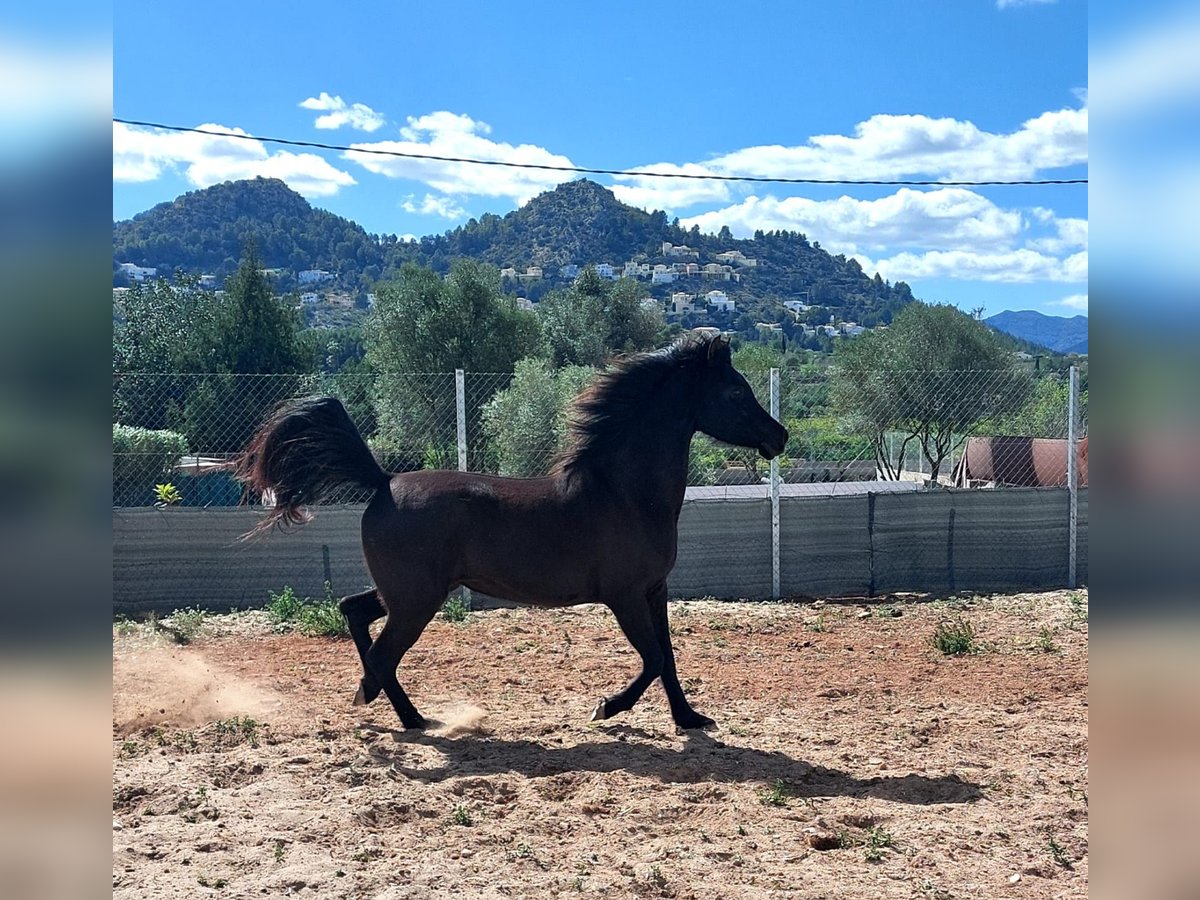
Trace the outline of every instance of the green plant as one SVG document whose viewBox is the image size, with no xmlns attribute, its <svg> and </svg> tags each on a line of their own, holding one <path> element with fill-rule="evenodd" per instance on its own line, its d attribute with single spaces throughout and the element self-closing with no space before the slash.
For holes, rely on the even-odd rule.
<svg viewBox="0 0 1200 900">
<path fill-rule="evenodd" d="M 766 805 L 770 805 L 782 807 L 787 805 L 787 801 L 792 795 L 791 791 L 787 784 L 781 779 L 777 779 L 769 790 L 765 790 L 759 791 L 758 795 L 761 802 Z"/>
<path fill-rule="evenodd" d="M 270 599 L 267 605 L 267 612 L 279 630 L 295 630 L 307 636 L 343 636 L 349 633 L 348 624 L 333 596 L 331 584 L 325 582 L 325 599 L 319 600 L 298 598 L 290 586 L 285 586 L 280 593 L 270 592 Z"/>
<path fill-rule="evenodd" d="M 451 815 L 451 819 L 452 823 L 459 826 L 468 827 L 474 823 L 469 810 L 462 804 L 458 804 L 454 809 Z"/>
<path fill-rule="evenodd" d="M 823 615 L 819 615 L 812 621 L 805 624 L 805 629 L 811 632 L 818 633 L 825 633 L 830 630 Z"/>
<path fill-rule="evenodd" d="M 174 484 L 169 482 L 155 484 L 154 489 L 156 500 L 156 506 L 161 507 L 178 504 L 183 500 L 182 495 Z"/>
<path fill-rule="evenodd" d="M 893 847 L 893 836 L 880 826 L 876 825 L 870 828 L 865 841 L 864 856 L 867 861 L 874 862 L 881 861 L 884 857 L 884 850 Z"/>
<path fill-rule="evenodd" d="M 1080 592 L 1073 592 L 1068 599 L 1074 620 L 1080 623 L 1087 623 L 1088 619 L 1088 601 Z"/>
<path fill-rule="evenodd" d="M 1047 832 L 1047 848 L 1056 864 L 1068 870 L 1073 868 L 1073 864 L 1066 851 L 1055 839 L 1052 833 Z"/>
<path fill-rule="evenodd" d="M 1039 632 L 1039 637 L 1036 643 L 1036 647 L 1043 652 L 1048 653 L 1054 653 L 1059 649 L 1053 640 L 1053 632 L 1048 626 L 1042 626 Z"/>
<path fill-rule="evenodd" d="M 173 431 L 157 430 L 114 424 L 112 428 L 113 446 L 113 504 L 119 506 L 140 506 L 146 504 L 156 483 L 171 473 L 181 456 L 187 453 L 187 441 L 184 435 Z"/>
<path fill-rule="evenodd" d="M 975 641 L 975 631 L 971 623 L 960 617 L 939 622 L 931 638 L 932 645 L 945 655 L 960 655 L 974 653 L 979 649 Z"/>
<path fill-rule="evenodd" d="M 286 842 L 281 839 L 276 839 L 273 852 L 274 858 L 276 862 L 282 862 L 286 852 Z"/>
<path fill-rule="evenodd" d="M 174 611 L 170 617 L 166 629 L 179 644 L 185 645 L 190 643 L 198 637 L 204 629 L 206 617 L 205 611 L 199 608 L 194 607 Z"/>
<path fill-rule="evenodd" d="M 248 716 L 239 717 L 235 716 L 229 719 L 214 722 L 214 729 L 217 735 L 223 738 L 229 738 L 231 743 L 235 744 L 245 742 L 255 748 L 259 746 L 259 730 L 262 724 Z"/>
<path fill-rule="evenodd" d="M 303 604 L 290 586 L 285 585 L 280 593 L 269 592 L 269 601 L 266 608 L 269 616 L 277 625 L 292 623 L 297 619 Z"/>
<path fill-rule="evenodd" d="M 463 624 L 467 619 L 470 611 L 469 607 L 460 595 L 455 595 L 448 598 L 443 605 L 442 610 L 442 615 L 445 620 L 457 624 Z"/>
</svg>

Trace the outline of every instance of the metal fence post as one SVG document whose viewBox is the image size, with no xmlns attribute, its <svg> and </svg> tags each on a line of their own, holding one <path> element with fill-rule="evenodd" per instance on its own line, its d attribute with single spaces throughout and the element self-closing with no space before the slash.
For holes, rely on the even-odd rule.
<svg viewBox="0 0 1200 900">
<path fill-rule="evenodd" d="M 467 444 L 465 402 L 465 378 L 464 371 L 456 368 L 455 373 L 456 407 L 457 417 L 457 435 L 458 469 L 462 471 L 467 471 Z"/>
<path fill-rule="evenodd" d="M 780 510 L 779 503 L 780 487 L 779 456 L 770 461 L 771 536 L 772 546 L 772 598 L 776 600 L 781 598 L 780 561 Z M 780 413 L 780 369 L 771 367 L 769 384 L 770 398 L 770 415 L 778 420 Z"/>
<path fill-rule="evenodd" d="M 1067 475 L 1069 494 L 1069 534 L 1068 587 L 1075 588 L 1077 583 L 1076 569 L 1077 561 L 1077 512 L 1078 490 L 1077 451 L 1077 419 L 1078 377 L 1079 371 L 1077 366 L 1071 366 L 1069 377 L 1067 461 Z"/>
<path fill-rule="evenodd" d="M 455 369 L 457 452 L 458 456 L 458 471 L 467 471 L 467 439 L 466 418 L 465 375 L 463 369 Z M 460 595 L 463 603 L 467 609 L 472 609 L 472 597 L 471 590 L 465 586 L 460 589 Z"/>
</svg>

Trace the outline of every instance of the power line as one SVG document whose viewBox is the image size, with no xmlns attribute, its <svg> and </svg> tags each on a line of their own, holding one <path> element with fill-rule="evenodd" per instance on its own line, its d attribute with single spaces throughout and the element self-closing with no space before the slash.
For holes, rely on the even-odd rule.
<svg viewBox="0 0 1200 900">
<path fill-rule="evenodd" d="M 1089 179 L 985 180 L 862 180 L 772 177 L 623 170 L 479 159 L 337 145 L 308 141 L 270 137 L 126 119 L 114 117 L 112 121 L 120 124 L 211 136 L 255 141 L 289 146 L 430 161 L 583 174 L 636 177 L 668 178 L 750 183 L 885 186 L 1014 186 L 1087 185 Z"/>
</svg>

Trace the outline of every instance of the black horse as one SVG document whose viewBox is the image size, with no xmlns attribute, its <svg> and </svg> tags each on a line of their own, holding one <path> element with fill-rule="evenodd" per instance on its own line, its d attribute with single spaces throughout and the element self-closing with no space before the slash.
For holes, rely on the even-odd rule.
<svg viewBox="0 0 1200 900">
<path fill-rule="evenodd" d="M 666 578 L 676 562 L 677 524 L 685 493 L 690 442 L 696 430 L 729 444 L 756 449 L 768 460 L 783 452 L 788 431 L 762 408 L 743 376 L 733 368 L 727 340 L 685 340 L 668 348 L 619 360 L 573 402 L 569 445 L 547 477 L 522 479 L 449 471 L 389 474 L 378 465 L 339 401 L 329 398 L 300 400 L 284 406 L 261 427 L 235 465 L 236 475 L 256 493 L 273 492 L 275 505 L 256 531 L 306 520 L 305 506 L 350 483 L 376 491 L 362 518 L 362 548 L 376 587 L 340 602 L 365 669 L 355 703 L 370 702 L 383 689 L 406 729 L 427 725 L 397 680 L 397 667 L 452 590 L 459 586 L 529 605 L 552 608 L 592 602 L 606 604 L 642 660 L 642 670 L 622 691 L 599 701 L 591 718 L 601 720 L 630 709 L 654 679 L 661 677 L 674 721 L 683 728 L 702 728 L 714 723 L 689 705 L 678 678 L 668 626 Z M 372 643 L 368 626 L 387 612 L 386 624 Z"/>
</svg>

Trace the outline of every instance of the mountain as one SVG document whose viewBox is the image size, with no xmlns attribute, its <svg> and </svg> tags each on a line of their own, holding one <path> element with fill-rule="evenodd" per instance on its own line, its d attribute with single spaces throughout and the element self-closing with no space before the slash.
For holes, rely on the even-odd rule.
<svg viewBox="0 0 1200 900">
<path fill-rule="evenodd" d="M 713 263 L 722 252 L 738 251 L 758 264 L 738 266 L 739 280 L 693 276 L 650 288 L 660 300 L 679 290 L 699 295 L 718 288 L 738 303 L 738 315 L 778 322 L 789 317 L 781 302 L 797 298 L 816 308 L 808 315 L 813 325 L 827 322 L 832 315 L 868 326 L 884 323 L 914 298 L 907 284 L 867 276 L 855 260 L 829 254 L 800 232 L 759 232 L 750 240 L 734 239 L 726 228 L 716 236 L 682 228 L 659 210 L 651 213 L 620 203 L 608 189 L 585 178 L 567 182 L 503 216 L 486 214 L 448 232 L 405 243 L 394 235 L 372 236 L 354 222 L 313 207 L 279 180 L 259 178 L 250 181 L 228 182 L 184 195 L 113 226 L 114 273 L 121 262 L 198 274 L 228 275 L 235 269 L 245 241 L 254 240 L 266 267 L 284 269 L 275 279 L 280 291 L 296 288 L 295 272 L 320 268 L 335 274 L 338 288 L 360 291 L 409 261 L 446 272 L 455 258 L 467 257 L 523 272 L 532 265 L 543 268 L 544 278 L 509 285 L 532 301 L 567 282 L 562 267 L 609 263 L 620 273 L 627 260 L 651 265 L 684 262 Z M 686 245 L 691 256 L 664 256 L 663 244 Z"/>
<path fill-rule="evenodd" d="M 378 279 L 383 271 L 385 254 L 380 242 L 352 221 L 314 207 L 278 179 L 259 178 L 225 183 L 188 193 L 113 226 L 113 263 L 130 262 L 168 272 L 179 270 L 189 273 L 227 276 L 235 271 L 247 240 L 254 240 L 265 267 L 286 269 L 292 278 L 299 270 L 322 269 L 334 273 L 345 288 L 359 288 Z M 284 278 L 283 290 L 294 286 Z"/>
<path fill-rule="evenodd" d="M 1049 316 L 1035 311 L 1003 311 L 984 320 L 986 324 L 997 330 L 1041 346 L 1058 353 L 1069 353 L 1088 354 L 1088 317 L 1081 315 L 1066 317 Z"/>
</svg>

